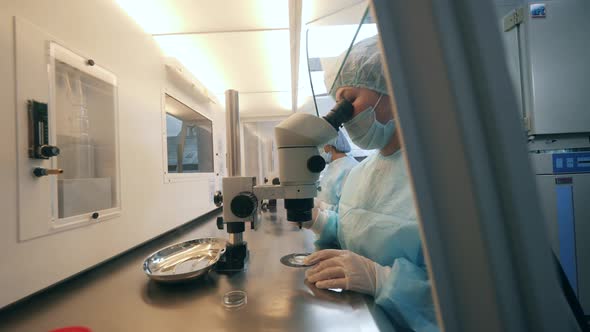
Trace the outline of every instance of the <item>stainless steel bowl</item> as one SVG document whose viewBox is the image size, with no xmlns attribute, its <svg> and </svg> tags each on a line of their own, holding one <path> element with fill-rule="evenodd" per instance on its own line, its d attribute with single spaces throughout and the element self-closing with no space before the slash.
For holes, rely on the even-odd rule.
<svg viewBox="0 0 590 332">
<path fill-rule="evenodd" d="M 146 258 L 143 264 L 143 269 L 147 276 L 154 280 L 164 282 L 170 282 L 190 280 L 198 277 L 207 273 L 217 262 L 226 249 L 227 240 L 219 238 L 201 238 L 171 245 L 160 250 L 152 254 Z"/>
</svg>

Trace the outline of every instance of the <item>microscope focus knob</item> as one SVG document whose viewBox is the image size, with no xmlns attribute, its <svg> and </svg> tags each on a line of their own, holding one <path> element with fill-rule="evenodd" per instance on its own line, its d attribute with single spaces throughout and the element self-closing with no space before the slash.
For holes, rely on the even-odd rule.
<svg viewBox="0 0 590 332">
<path fill-rule="evenodd" d="M 219 207 L 222 205 L 223 200 L 223 196 L 221 192 L 220 191 L 216 191 L 213 198 L 213 201 L 216 206 Z"/>
<path fill-rule="evenodd" d="M 258 201 L 256 197 L 253 193 L 249 192 L 243 192 L 233 198 L 230 204 L 231 212 L 236 216 L 240 218 L 246 218 L 252 215 L 255 211 L 257 207 Z"/>
<path fill-rule="evenodd" d="M 307 162 L 307 166 L 309 170 L 313 173 L 319 173 L 324 169 L 326 164 L 325 160 L 322 156 L 318 155 L 317 155 L 310 157 Z"/>
</svg>

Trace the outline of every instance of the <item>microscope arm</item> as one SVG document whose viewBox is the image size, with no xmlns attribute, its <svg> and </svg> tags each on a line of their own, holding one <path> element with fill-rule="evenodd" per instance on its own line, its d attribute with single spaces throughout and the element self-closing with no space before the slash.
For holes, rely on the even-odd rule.
<svg viewBox="0 0 590 332">
<path fill-rule="evenodd" d="M 256 197 L 260 200 L 267 199 L 301 199 L 306 198 L 315 197 L 317 193 L 317 184 L 303 184 L 301 185 L 291 185 L 287 186 L 279 185 L 257 185 L 253 187 L 253 192 Z"/>
</svg>

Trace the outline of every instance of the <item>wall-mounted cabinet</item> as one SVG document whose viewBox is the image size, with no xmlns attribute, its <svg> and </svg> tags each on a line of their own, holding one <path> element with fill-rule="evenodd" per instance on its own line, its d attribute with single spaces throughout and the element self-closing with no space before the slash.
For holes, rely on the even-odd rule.
<svg viewBox="0 0 590 332">
<path fill-rule="evenodd" d="M 15 18 L 17 66 L 17 108 L 19 195 L 19 239 L 24 240 L 112 218 L 120 214 L 120 199 L 117 108 L 117 80 L 115 75 L 91 58 L 69 49 L 64 44 L 26 21 Z"/>
</svg>

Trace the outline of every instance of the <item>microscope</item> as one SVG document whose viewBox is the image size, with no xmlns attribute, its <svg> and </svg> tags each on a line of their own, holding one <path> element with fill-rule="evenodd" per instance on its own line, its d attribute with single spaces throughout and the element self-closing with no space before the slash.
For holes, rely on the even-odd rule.
<svg viewBox="0 0 590 332">
<path fill-rule="evenodd" d="M 353 106 L 348 100 L 342 100 L 324 117 L 303 113 L 294 113 L 275 127 L 275 137 L 278 149 L 279 167 L 279 183 L 256 185 L 256 177 L 246 177 L 238 176 L 222 178 L 222 189 L 223 193 L 217 192 L 214 197 L 214 201 L 217 206 L 223 205 L 223 216 L 217 219 L 217 227 L 221 229 L 225 228 L 229 235 L 229 240 L 224 254 L 218 262 L 216 269 L 220 271 L 239 271 L 243 270 L 248 254 L 247 244 L 243 239 L 243 234 L 246 222 L 250 222 L 252 229 L 257 221 L 259 202 L 265 199 L 283 199 L 288 221 L 297 223 L 301 229 L 302 222 L 311 221 L 314 204 L 314 198 L 317 194 L 317 183 L 320 173 L 326 166 L 325 160 L 318 154 L 318 146 L 322 146 L 337 136 L 337 132 L 343 123 L 349 121 L 353 114 Z"/>
</svg>

